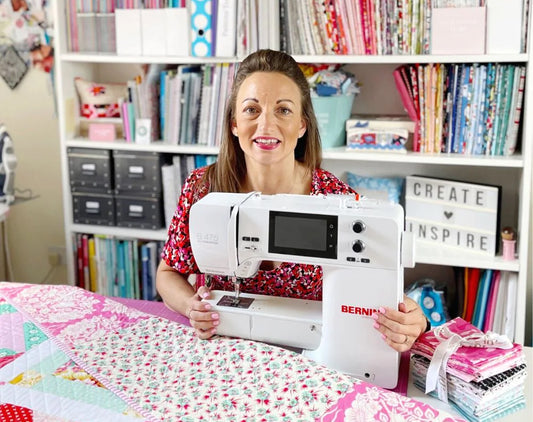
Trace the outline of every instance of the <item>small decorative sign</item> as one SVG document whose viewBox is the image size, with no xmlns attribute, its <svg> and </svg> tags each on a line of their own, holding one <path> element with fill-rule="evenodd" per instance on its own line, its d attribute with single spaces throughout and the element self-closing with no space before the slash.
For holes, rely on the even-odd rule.
<svg viewBox="0 0 533 422">
<path fill-rule="evenodd" d="M 464 182 L 416 176 L 407 176 L 406 180 L 405 201 L 406 225 L 406 231 L 412 232 L 417 241 L 429 242 L 437 246 L 447 247 L 468 252 L 473 252 L 489 256 L 495 256 L 498 244 L 499 210 L 501 194 L 501 187 L 468 183 Z"/>
<path fill-rule="evenodd" d="M 0 58 L 0 74 L 7 84 L 12 90 L 19 84 L 27 72 L 29 68 L 17 51 L 13 46 L 9 46 Z"/>
</svg>

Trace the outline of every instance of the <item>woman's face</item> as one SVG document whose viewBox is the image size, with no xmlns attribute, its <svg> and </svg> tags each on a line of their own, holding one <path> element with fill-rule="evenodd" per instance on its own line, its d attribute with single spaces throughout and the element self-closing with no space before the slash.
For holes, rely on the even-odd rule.
<svg viewBox="0 0 533 422">
<path fill-rule="evenodd" d="M 232 133 L 239 138 L 239 143 L 247 158 L 247 163 L 251 160 L 264 165 L 271 165 L 281 161 L 294 158 L 294 152 L 298 139 L 305 133 L 306 124 L 302 116 L 302 108 L 300 94 L 298 87 L 291 79 L 281 73 L 269 72 L 255 72 L 244 80 L 237 94 L 234 119 L 232 123 Z"/>
</svg>

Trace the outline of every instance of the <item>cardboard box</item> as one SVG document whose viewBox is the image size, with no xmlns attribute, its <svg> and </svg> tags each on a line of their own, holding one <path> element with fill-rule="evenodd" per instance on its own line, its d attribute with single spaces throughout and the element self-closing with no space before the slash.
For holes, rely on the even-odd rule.
<svg viewBox="0 0 533 422">
<path fill-rule="evenodd" d="M 431 54 L 450 54 L 454 55 L 467 54 L 485 54 L 486 26 L 486 7 L 448 7 L 446 8 L 432 8 L 432 15 L 431 42 Z"/>
<path fill-rule="evenodd" d="M 380 150 L 394 152 L 406 152 L 407 143 L 412 141 L 413 133 L 415 129 L 415 123 L 408 116 L 392 115 L 352 115 L 346 122 L 346 144 L 348 149 L 379 151 Z"/>
<path fill-rule="evenodd" d="M 116 44 L 116 50 L 118 55 L 129 55 L 138 56 L 142 55 L 142 44 L 141 21 L 141 9 L 116 9 L 115 14 Z"/>
<path fill-rule="evenodd" d="M 117 226 L 122 227 L 157 230 L 164 227 L 162 196 L 153 197 L 116 195 L 115 199 L 116 203 L 116 222 Z"/>
<path fill-rule="evenodd" d="M 142 54 L 146 56 L 166 56 L 166 40 L 167 36 L 166 31 L 166 26 L 165 9 L 143 9 L 140 14 L 141 22 L 141 26 Z M 178 42 L 178 40 L 174 40 L 174 42 Z"/>
<path fill-rule="evenodd" d="M 149 196 L 154 197 L 159 196 L 162 191 L 161 171 L 161 167 L 163 163 L 161 154 L 154 152 L 141 152 L 119 151 L 115 150 L 113 153 L 114 173 L 115 193 L 139 196 Z"/>
<path fill-rule="evenodd" d="M 70 185 L 72 192 L 97 193 L 102 193 L 109 194 L 113 192 L 113 167 L 111 161 L 111 155 L 110 150 L 86 148 L 72 148 L 67 149 Z"/>
<path fill-rule="evenodd" d="M 113 195 L 80 193 L 72 193 L 73 209 L 73 215 L 74 223 L 79 224 L 86 224 L 106 226 L 115 226 L 115 200 Z"/>
</svg>

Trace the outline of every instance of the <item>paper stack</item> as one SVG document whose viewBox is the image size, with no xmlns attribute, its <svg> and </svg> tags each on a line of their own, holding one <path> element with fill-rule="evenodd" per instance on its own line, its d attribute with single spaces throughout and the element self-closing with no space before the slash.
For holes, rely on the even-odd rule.
<svg viewBox="0 0 533 422">
<path fill-rule="evenodd" d="M 521 345 L 512 343 L 507 337 L 489 332 L 485 333 L 459 317 L 419 337 L 412 349 L 412 369 L 414 384 L 426 392 L 444 401 L 449 400 L 468 420 L 479 422 L 492 420 L 516 411 L 525 407 L 524 384 L 527 376 L 525 359 Z"/>
</svg>

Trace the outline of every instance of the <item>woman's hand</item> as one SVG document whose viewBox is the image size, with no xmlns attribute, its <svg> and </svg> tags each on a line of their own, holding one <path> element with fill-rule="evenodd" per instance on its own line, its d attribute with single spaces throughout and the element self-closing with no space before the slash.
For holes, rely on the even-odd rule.
<svg viewBox="0 0 533 422">
<path fill-rule="evenodd" d="M 210 295 L 210 291 L 207 287 L 203 286 L 198 289 L 197 293 L 188 300 L 187 310 L 185 315 L 189 318 L 191 326 L 195 329 L 197 336 L 202 339 L 207 339 L 216 334 L 216 328 L 219 323 L 219 315 L 211 310 L 211 305 L 206 302 L 202 302 L 202 299 L 207 299 Z"/>
<path fill-rule="evenodd" d="M 378 312 L 374 313 L 372 316 L 375 320 L 374 326 L 380 333 L 389 346 L 399 352 L 406 351 L 410 349 L 415 341 L 421 334 L 425 332 L 427 322 L 426 318 L 418 304 L 408 297 L 404 296 L 404 302 L 399 304 L 399 309 L 395 310 L 390 308 L 380 308 Z"/>
</svg>

